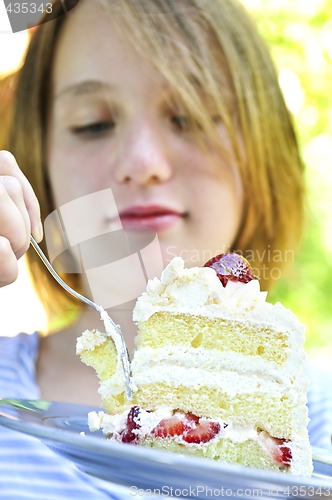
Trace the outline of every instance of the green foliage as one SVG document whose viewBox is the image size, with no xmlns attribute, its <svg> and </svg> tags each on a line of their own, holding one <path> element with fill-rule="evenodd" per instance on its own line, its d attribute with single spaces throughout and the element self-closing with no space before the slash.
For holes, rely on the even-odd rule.
<svg viewBox="0 0 332 500">
<path fill-rule="evenodd" d="M 332 0 L 242 0 L 256 21 L 260 32 L 268 43 L 279 72 L 280 82 L 288 106 L 294 117 L 306 170 L 307 182 L 307 224 L 302 246 L 288 275 L 280 281 L 270 295 L 271 302 L 279 300 L 292 310 L 307 327 L 307 349 L 310 354 L 322 348 L 332 356 L 332 180 L 332 22 L 331 18 Z"/>
</svg>

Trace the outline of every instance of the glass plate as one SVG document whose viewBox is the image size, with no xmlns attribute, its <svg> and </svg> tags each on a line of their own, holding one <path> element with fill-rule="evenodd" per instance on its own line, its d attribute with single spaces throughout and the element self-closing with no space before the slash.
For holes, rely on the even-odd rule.
<svg viewBox="0 0 332 500">
<path fill-rule="evenodd" d="M 275 473 L 215 462 L 207 459 L 165 452 L 132 445 L 107 441 L 101 433 L 90 433 L 87 423 L 87 415 L 89 411 L 99 409 L 81 405 L 27 400 L 1 399 L 0 404 L 0 425 L 37 437 L 55 452 L 71 460 L 81 471 L 107 481 L 132 488 L 152 490 L 167 496 L 208 499 L 212 497 L 247 497 L 265 499 L 298 497 L 308 499 L 321 499 L 325 497 L 332 497 L 332 453 L 322 449 L 313 448 L 314 472 L 311 478 L 300 478 L 289 474 Z"/>
</svg>

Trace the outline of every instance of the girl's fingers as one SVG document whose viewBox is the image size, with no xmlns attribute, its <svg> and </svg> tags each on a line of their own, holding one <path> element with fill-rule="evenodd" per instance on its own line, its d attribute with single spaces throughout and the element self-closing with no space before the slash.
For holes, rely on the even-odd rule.
<svg viewBox="0 0 332 500">
<path fill-rule="evenodd" d="M 19 207 L 26 225 L 26 211 L 30 222 L 29 224 L 33 235 L 38 242 L 43 238 L 43 230 L 40 218 L 40 207 L 32 187 L 18 166 L 16 161 L 13 155 L 7 151 L 0 151 L 0 176 L 6 177 L 7 176 L 16 178 L 20 183 L 23 195 L 23 200 L 25 207 L 24 211 L 21 201 L 21 197 L 17 198 L 20 200 Z M 17 188 L 13 187 L 14 191 Z"/>
<path fill-rule="evenodd" d="M 4 237 L 9 242 L 14 253 L 19 258 L 26 251 L 29 245 L 29 237 L 31 229 L 30 218 L 25 204 L 22 187 L 19 181 L 16 177 L 6 176 L 2 176 L 0 179 L 0 236 Z"/>
<path fill-rule="evenodd" d="M 19 168 L 13 155 L 5 151 L 0 151 L 0 287 L 12 283 L 17 278 L 18 272 L 18 265 L 17 260 L 25 253 L 29 246 L 31 231 L 39 242 L 42 238 L 42 228 L 40 220 L 40 209 L 38 201 L 29 182 Z"/>
</svg>

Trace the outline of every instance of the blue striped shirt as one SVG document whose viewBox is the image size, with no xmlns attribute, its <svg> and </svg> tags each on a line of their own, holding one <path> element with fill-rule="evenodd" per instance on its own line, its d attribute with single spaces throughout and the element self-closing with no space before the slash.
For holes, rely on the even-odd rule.
<svg viewBox="0 0 332 500">
<path fill-rule="evenodd" d="M 133 498 L 126 489 L 89 476 L 79 471 L 70 461 L 55 454 L 40 441 L 35 438 L 0 426 L 0 498 L 8 500 L 100 500 L 122 498 Z M 21 334 L 15 337 L 0 337 L 0 397 L 27 399 L 39 399 L 40 395 L 35 376 L 36 362 L 38 354 L 39 340 L 38 334 L 29 335 Z M 332 373 L 319 373 L 313 370 L 309 370 L 308 375 L 311 381 L 311 389 L 309 393 L 309 414 L 310 418 L 309 429 L 310 440 L 312 445 L 331 448 L 332 422 Z"/>
</svg>

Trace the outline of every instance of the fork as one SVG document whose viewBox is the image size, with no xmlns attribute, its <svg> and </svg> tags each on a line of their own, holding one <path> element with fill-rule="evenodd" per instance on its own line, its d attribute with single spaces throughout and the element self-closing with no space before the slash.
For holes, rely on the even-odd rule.
<svg viewBox="0 0 332 500">
<path fill-rule="evenodd" d="M 130 380 L 130 363 L 128 351 L 121 331 L 118 325 L 114 322 L 103 308 L 70 287 L 57 273 L 34 238 L 30 234 L 30 243 L 54 279 L 69 293 L 76 298 L 89 306 L 99 313 L 105 325 L 106 332 L 110 334 L 115 344 L 116 349 L 120 357 L 125 381 L 126 393 L 127 397 L 131 399 L 132 395 Z"/>
</svg>

